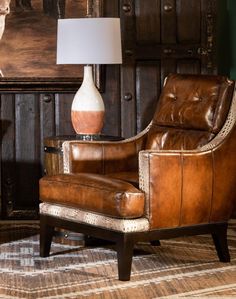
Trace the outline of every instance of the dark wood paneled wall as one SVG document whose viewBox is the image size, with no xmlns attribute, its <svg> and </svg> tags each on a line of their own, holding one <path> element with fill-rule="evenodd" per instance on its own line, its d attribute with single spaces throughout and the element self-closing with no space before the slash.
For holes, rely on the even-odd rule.
<svg viewBox="0 0 236 299">
<path fill-rule="evenodd" d="M 215 37 L 216 29 L 216 21 L 217 1 L 193 0 L 154 0 L 150 1 L 140 0 L 127 1 L 120 1 L 120 15 L 122 23 L 123 41 L 123 50 L 124 60 L 121 72 L 121 131 L 123 136 L 128 137 L 137 133 L 145 128 L 152 118 L 154 107 L 156 106 L 164 79 L 170 72 L 189 73 L 216 73 L 216 41 Z M 126 119 L 132 119 L 128 124 Z"/>
<path fill-rule="evenodd" d="M 43 146 L 43 141 L 46 136 L 73 134 L 73 131 L 70 120 L 70 106 L 73 98 L 72 94 L 23 94 L 1 94 L 1 101 L 1 189 L 2 217 L 13 218 L 23 218 L 21 217 L 32 218 L 37 217 L 38 197 L 38 181 L 43 173 L 43 159 L 44 155 Z"/>
<path fill-rule="evenodd" d="M 137 133 L 147 126 L 153 115 L 165 76 L 170 72 L 199 73 L 216 73 L 215 51 L 216 47 L 215 40 L 216 0 L 106 0 L 103 4 L 104 16 L 121 16 L 123 47 L 123 66 L 105 66 L 105 83 L 103 96 L 106 109 L 106 115 L 103 133 L 111 135 L 121 135 L 128 137 Z M 24 87 L 20 93 L 1 93 L 1 215 L 1 219 L 20 218 L 37 218 L 39 200 L 38 195 L 38 180 L 43 174 L 43 141 L 45 137 L 56 135 L 69 135 L 74 134 L 70 119 L 70 108 L 74 93 L 44 93 L 42 85 L 42 92 L 25 93 Z"/>
</svg>

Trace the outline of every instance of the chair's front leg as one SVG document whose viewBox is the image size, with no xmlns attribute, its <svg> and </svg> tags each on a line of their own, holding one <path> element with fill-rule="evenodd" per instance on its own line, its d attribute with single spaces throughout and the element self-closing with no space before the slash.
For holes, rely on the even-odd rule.
<svg viewBox="0 0 236 299">
<path fill-rule="evenodd" d="M 123 281 L 127 281 L 130 280 L 131 270 L 132 261 L 134 244 L 133 239 L 127 234 L 122 234 L 118 241 L 117 242 L 117 250 L 118 266 L 118 270 L 119 280 Z"/>
<path fill-rule="evenodd" d="M 49 256 L 51 244 L 54 233 L 54 227 L 53 227 L 47 224 L 49 223 L 48 218 L 48 217 L 44 215 L 40 215 L 40 256 L 43 257 L 47 257 Z"/>
<path fill-rule="evenodd" d="M 228 248 L 227 239 L 227 224 L 224 224 L 219 227 L 216 228 L 215 232 L 212 233 L 212 236 L 217 253 L 220 261 L 223 262 L 230 262 L 230 256 Z"/>
</svg>

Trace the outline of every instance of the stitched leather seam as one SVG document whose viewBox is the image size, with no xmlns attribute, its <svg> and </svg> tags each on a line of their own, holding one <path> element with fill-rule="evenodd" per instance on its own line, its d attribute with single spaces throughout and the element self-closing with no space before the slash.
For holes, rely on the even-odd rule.
<svg viewBox="0 0 236 299">
<path fill-rule="evenodd" d="M 179 160 L 180 158 L 180 164 L 181 168 L 180 166 L 181 183 L 180 198 L 180 209 L 179 222 L 179 226 L 181 226 L 182 222 L 182 213 L 183 197 L 183 174 L 184 162 L 184 158 L 183 153 L 180 153 Z"/>
</svg>

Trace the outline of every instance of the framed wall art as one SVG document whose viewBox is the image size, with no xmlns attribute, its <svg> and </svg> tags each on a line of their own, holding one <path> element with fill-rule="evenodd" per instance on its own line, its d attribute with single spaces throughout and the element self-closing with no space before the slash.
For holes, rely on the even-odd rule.
<svg viewBox="0 0 236 299">
<path fill-rule="evenodd" d="M 0 91 L 38 90 L 67 91 L 75 91 L 81 82 L 83 66 L 79 65 L 56 65 L 57 20 L 60 18 L 76 18 L 85 17 L 89 15 L 97 17 L 102 15 L 102 0 L 0 0 Z M 99 88 L 100 80 L 99 67 L 95 67 L 95 80 Z"/>
</svg>

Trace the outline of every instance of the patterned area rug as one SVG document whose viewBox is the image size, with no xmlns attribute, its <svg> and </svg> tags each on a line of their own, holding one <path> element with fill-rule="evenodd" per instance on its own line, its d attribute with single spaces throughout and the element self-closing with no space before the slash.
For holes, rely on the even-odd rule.
<svg viewBox="0 0 236 299">
<path fill-rule="evenodd" d="M 117 279 L 116 253 L 111 246 L 83 248 L 81 242 L 55 238 L 52 246 L 50 258 L 39 258 L 39 227 L 37 223 L 1 224 L 0 231 L 0 298 L 45 298 L 49 299 L 72 298 L 76 299 L 80 298 L 107 299 L 133 298 L 137 299 L 172 298 L 214 297 L 236 298 L 236 221 L 232 221 L 228 232 L 231 263 L 219 263 L 216 255 L 210 235 L 175 239 L 161 241 L 161 246 L 154 247 L 147 243 L 139 244 L 136 248 L 133 260 L 131 282 L 122 282 Z"/>
</svg>

